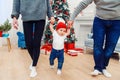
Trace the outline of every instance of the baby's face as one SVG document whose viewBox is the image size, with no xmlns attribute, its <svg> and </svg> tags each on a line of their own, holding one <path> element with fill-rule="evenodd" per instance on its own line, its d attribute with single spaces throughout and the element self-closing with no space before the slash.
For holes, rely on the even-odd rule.
<svg viewBox="0 0 120 80">
<path fill-rule="evenodd" d="M 66 33 L 66 29 L 65 28 L 61 28 L 57 30 L 57 32 L 60 36 L 64 36 Z"/>
</svg>

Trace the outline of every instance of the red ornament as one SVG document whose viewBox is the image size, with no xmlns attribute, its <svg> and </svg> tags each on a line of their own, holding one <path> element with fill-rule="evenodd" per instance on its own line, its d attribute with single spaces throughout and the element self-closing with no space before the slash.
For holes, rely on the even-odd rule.
<svg viewBox="0 0 120 80">
<path fill-rule="evenodd" d="M 54 38 L 52 37 L 54 36 L 50 36 L 50 39 Z"/>
<path fill-rule="evenodd" d="M 64 4 L 66 1 L 67 0 L 63 0 Z"/>
<path fill-rule="evenodd" d="M 70 35 L 68 35 L 67 38 L 70 38 Z"/>
<path fill-rule="evenodd" d="M 74 34 L 75 33 L 74 30 L 70 31 Z"/>
<path fill-rule="evenodd" d="M 56 7 L 53 9 L 57 10 L 58 8 L 58 6 L 54 6 Z"/>
<path fill-rule="evenodd" d="M 69 15 L 69 12 L 67 11 L 65 11 L 64 14 Z"/>
<path fill-rule="evenodd" d="M 57 4 L 60 4 L 60 1 L 56 1 Z"/>
<path fill-rule="evenodd" d="M 57 11 L 56 13 L 58 16 L 59 12 L 59 11 Z"/>
</svg>

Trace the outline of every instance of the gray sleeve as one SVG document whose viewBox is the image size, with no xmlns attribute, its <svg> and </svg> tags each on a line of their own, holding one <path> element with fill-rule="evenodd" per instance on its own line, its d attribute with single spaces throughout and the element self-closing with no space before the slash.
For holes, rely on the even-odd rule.
<svg viewBox="0 0 120 80">
<path fill-rule="evenodd" d="M 51 1 L 47 0 L 47 15 L 49 19 L 50 17 L 54 16 L 52 10 L 51 5 L 50 7 L 50 2 Z"/>
<path fill-rule="evenodd" d="M 72 20 L 73 21 L 80 12 L 84 9 L 90 4 L 94 1 L 92 0 L 82 0 L 73 12 L 70 16 L 70 20 Z"/>
<path fill-rule="evenodd" d="M 11 16 L 12 18 L 15 17 L 18 19 L 19 18 L 20 10 L 20 0 L 13 0 L 13 7 Z"/>
</svg>

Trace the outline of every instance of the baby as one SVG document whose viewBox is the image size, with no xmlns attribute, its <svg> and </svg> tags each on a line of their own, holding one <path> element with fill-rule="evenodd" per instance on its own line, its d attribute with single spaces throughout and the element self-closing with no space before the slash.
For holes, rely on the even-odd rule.
<svg viewBox="0 0 120 80">
<path fill-rule="evenodd" d="M 66 37 L 70 34 L 70 28 L 67 28 L 66 24 L 64 24 L 66 23 L 62 21 L 58 21 L 58 25 L 57 23 L 55 31 L 52 24 L 50 24 L 50 29 L 52 33 L 53 38 L 52 49 L 49 60 L 50 62 L 50 68 L 53 69 L 54 67 L 54 61 L 57 57 L 58 61 L 57 74 L 60 75 L 61 73 L 62 68 L 64 60 L 64 41 Z"/>
</svg>

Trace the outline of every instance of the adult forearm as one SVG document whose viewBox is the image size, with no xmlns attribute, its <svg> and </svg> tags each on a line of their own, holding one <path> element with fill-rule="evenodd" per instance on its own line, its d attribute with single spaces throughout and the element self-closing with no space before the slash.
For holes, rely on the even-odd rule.
<svg viewBox="0 0 120 80">
<path fill-rule="evenodd" d="M 13 7 L 11 16 L 12 18 L 16 17 L 18 19 L 20 12 L 20 0 L 13 0 Z"/>
<path fill-rule="evenodd" d="M 54 16 L 52 10 L 50 3 L 50 2 L 51 1 L 47 0 L 47 14 L 48 18 L 50 18 Z"/>
<path fill-rule="evenodd" d="M 91 4 L 93 0 L 84 0 L 80 2 L 78 6 L 77 6 L 73 12 L 70 17 L 70 21 L 71 19 L 73 21 L 80 12 L 84 9 L 90 4 Z"/>
</svg>

